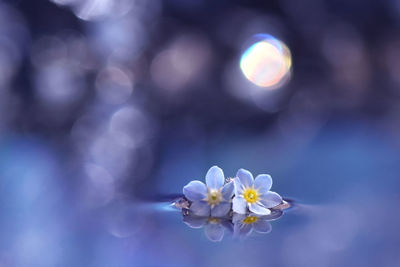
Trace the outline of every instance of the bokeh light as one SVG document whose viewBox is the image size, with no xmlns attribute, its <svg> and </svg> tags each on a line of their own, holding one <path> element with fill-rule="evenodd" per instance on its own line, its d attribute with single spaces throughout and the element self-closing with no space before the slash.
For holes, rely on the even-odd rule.
<svg viewBox="0 0 400 267">
<path fill-rule="evenodd" d="M 39 70 L 35 78 L 35 83 L 37 91 L 37 95 L 39 99 L 47 104 L 57 106 L 59 107 L 64 105 L 68 105 L 73 103 L 81 98 L 84 92 L 85 87 L 81 72 L 80 74 L 77 69 L 72 66 L 69 61 L 58 60 Z"/>
<path fill-rule="evenodd" d="M 114 197 L 115 189 L 114 179 L 104 167 L 91 163 L 87 163 L 84 167 L 84 173 L 86 176 L 88 185 L 85 189 L 84 193 L 86 197 L 91 203 L 88 203 L 88 205 L 99 206 L 106 204 Z"/>
<path fill-rule="evenodd" d="M 321 1 L 315 0 L 295 1 L 127 0 L 86 0 L 0 1 L 0 209 L 0 266 L 193 266 L 266 266 L 399 266 L 400 217 L 391 208 L 398 202 L 400 129 L 400 55 L 399 4 L 394 1 Z M 198 231 L 190 231 L 183 225 L 181 215 L 164 201 L 173 199 L 191 179 L 203 180 L 205 171 L 213 164 L 223 167 L 226 177 L 234 177 L 238 168 L 246 168 L 258 173 L 270 172 L 274 179 L 274 188 L 284 196 L 296 198 L 293 207 L 269 236 L 236 242 L 226 236 L 217 249 Z"/>
<path fill-rule="evenodd" d="M 256 38 L 261 40 L 251 45 L 243 54 L 240 61 L 240 67 L 245 77 L 253 83 L 261 87 L 272 89 L 280 87 L 287 79 L 290 73 L 292 62 L 290 51 L 285 44 L 272 36 L 267 34 L 261 34 L 256 36 Z"/>
<path fill-rule="evenodd" d="M 204 36 L 191 34 L 184 34 L 173 39 L 167 48 L 157 54 L 151 65 L 151 75 L 154 82 L 159 88 L 171 93 L 178 92 L 182 89 L 190 89 L 189 85 L 191 85 L 196 81 L 198 81 L 209 64 L 211 59 L 211 49 L 208 41 Z"/>
<path fill-rule="evenodd" d="M 133 89 L 133 85 L 131 77 L 132 75 L 119 68 L 115 67 L 107 67 L 99 73 L 96 79 L 96 86 L 97 92 L 102 101 L 106 103 L 113 104 L 120 104 L 126 101 L 131 96 Z"/>
<path fill-rule="evenodd" d="M 127 13 L 132 7 L 135 1 L 129 0 L 50 0 L 53 2 L 60 5 L 65 5 L 70 6 L 77 17 L 83 20 L 89 21 L 102 19 L 104 18 L 116 16 L 121 16 Z"/>
</svg>

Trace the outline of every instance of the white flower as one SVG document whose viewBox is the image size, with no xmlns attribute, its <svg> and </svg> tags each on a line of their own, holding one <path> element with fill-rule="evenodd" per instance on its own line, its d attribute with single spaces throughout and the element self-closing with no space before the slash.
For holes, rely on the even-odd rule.
<svg viewBox="0 0 400 267">
<path fill-rule="evenodd" d="M 247 208 L 253 213 L 260 215 L 267 215 L 272 212 L 268 209 L 274 207 L 282 203 L 282 199 L 280 195 L 274 192 L 269 191 L 272 186 L 272 177 L 266 174 L 259 174 L 254 181 L 253 175 L 249 171 L 241 169 L 237 172 L 237 176 L 234 180 L 235 196 L 233 199 L 233 211 L 240 214 L 247 214 Z"/>
<path fill-rule="evenodd" d="M 203 216 L 222 217 L 229 213 L 231 206 L 231 200 L 234 188 L 233 182 L 230 182 L 224 185 L 225 178 L 222 169 L 216 166 L 212 166 L 206 174 L 206 184 L 200 181 L 192 181 L 183 188 L 183 192 L 186 198 L 191 201 L 190 210 L 194 215 Z"/>
</svg>

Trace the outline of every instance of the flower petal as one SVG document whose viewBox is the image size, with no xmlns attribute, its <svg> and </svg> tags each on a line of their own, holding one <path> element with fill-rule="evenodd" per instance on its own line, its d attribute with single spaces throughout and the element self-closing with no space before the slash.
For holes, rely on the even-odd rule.
<svg viewBox="0 0 400 267">
<path fill-rule="evenodd" d="M 234 183 L 232 182 L 228 182 L 230 183 L 225 184 L 222 189 L 222 195 L 224 199 L 224 200 L 229 201 L 230 201 L 233 195 L 234 191 Z"/>
<path fill-rule="evenodd" d="M 243 238 L 247 236 L 252 232 L 253 226 L 251 224 L 247 224 L 237 223 L 234 226 L 234 236 Z"/>
<path fill-rule="evenodd" d="M 249 204 L 249 210 L 254 213 L 260 215 L 268 215 L 272 212 L 267 208 L 266 208 L 261 205 L 256 203 L 251 203 L 253 204 Z"/>
<path fill-rule="evenodd" d="M 269 208 L 275 207 L 276 206 L 282 203 L 282 198 L 279 194 L 275 192 L 270 191 L 266 193 L 261 195 L 261 199 L 260 201 L 264 207 Z"/>
<path fill-rule="evenodd" d="M 206 183 L 209 188 L 214 189 L 220 189 L 223 185 L 225 180 L 223 171 L 222 170 L 222 169 L 216 166 L 212 166 L 208 171 L 206 175 Z"/>
<path fill-rule="evenodd" d="M 201 217 L 190 215 L 188 215 L 183 217 L 183 222 L 189 226 L 189 227 L 194 228 L 200 228 L 204 226 L 208 219 L 208 217 Z"/>
<path fill-rule="evenodd" d="M 205 233 L 208 239 L 214 242 L 218 242 L 221 241 L 224 235 L 224 230 L 223 225 L 210 223 L 205 226 Z"/>
<path fill-rule="evenodd" d="M 211 216 L 214 217 L 222 217 L 228 214 L 231 208 L 231 204 L 228 202 L 222 202 L 218 205 L 214 206 L 215 207 L 211 209 Z"/>
<path fill-rule="evenodd" d="M 239 178 L 234 178 L 233 182 L 234 184 L 234 192 L 235 196 L 241 196 L 243 191 L 245 188 L 243 184 L 241 182 Z"/>
<path fill-rule="evenodd" d="M 259 218 L 259 220 L 253 224 L 254 230 L 261 233 L 268 233 L 272 231 L 272 227 L 270 223 L 268 221 L 264 220 L 261 218 Z"/>
<path fill-rule="evenodd" d="M 241 214 L 246 214 L 246 211 L 247 203 L 243 198 L 236 196 L 233 199 L 232 204 L 233 204 L 232 208 L 234 212 Z"/>
<path fill-rule="evenodd" d="M 255 178 L 254 187 L 260 191 L 261 193 L 266 192 L 267 192 L 271 189 L 272 185 L 272 179 L 270 175 L 266 174 L 260 174 Z"/>
<path fill-rule="evenodd" d="M 203 201 L 196 201 L 192 203 L 190 207 L 190 211 L 191 211 L 193 215 L 200 216 L 210 216 L 210 207 L 207 202 Z"/>
<path fill-rule="evenodd" d="M 252 186 L 254 182 L 254 179 L 252 174 L 247 170 L 243 169 L 239 169 L 237 173 L 237 176 L 240 180 L 242 184 L 246 187 Z"/>
<path fill-rule="evenodd" d="M 191 201 L 199 201 L 204 199 L 207 195 L 207 188 L 205 184 L 203 182 L 195 180 L 196 181 L 192 181 L 186 185 L 183 189 L 183 193 L 187 199 L 188 199 Z"/>
</svg>

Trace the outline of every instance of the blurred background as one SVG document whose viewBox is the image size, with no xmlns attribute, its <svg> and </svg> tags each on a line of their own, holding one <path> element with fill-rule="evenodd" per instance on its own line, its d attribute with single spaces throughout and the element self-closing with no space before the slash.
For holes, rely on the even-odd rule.
<svg viewBox="0 0 400 267">
<path fill-rule="evenodd" d="M 399 266 L 400 216 L 395 205 L 400 204 L 400 152 L 400 2 L 392 0 L 377 1 L 311 0 L 298 1 L 216 0 L 0 0 L 0 251 L 0 266 L 224 266 L 309 266 Z M 205 173 L 213 164 L 223 168 L 227 177 L 232 177 L 240 167 L 255 173 L 270 173 L 274 180 L 273 190 L 298 202 L 300 206 L 277 221 L 272 234 L 239 242 L 229 240 L 218 244 L 210 243 L 200 231 L 193 231 L 183 224 L 179 212 L 165 210 L 156 205 L 149 207 L 139 204 L 167 194 L 180 194 L 183 186 L 193 179 L 204 180 Z"/>
</svg>

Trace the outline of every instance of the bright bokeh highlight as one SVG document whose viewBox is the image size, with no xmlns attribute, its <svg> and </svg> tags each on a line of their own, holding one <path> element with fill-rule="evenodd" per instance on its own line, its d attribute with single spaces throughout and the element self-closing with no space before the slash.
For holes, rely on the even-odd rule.
<svg viewBox="0 0 400 267">
<path fill-rule="evenodd" d="M 262 87 L 273 89 L 277 88 L 283 85 L 283 83 L 287 81 L 289 76 L 292 62 L 290 52 L 286 45 L 272 36 L 262 34 L 264 35 L 256 35 L 258 41 L 250 46 L 243 54 L 240 61 L 240 68 L 247 79 L 256 85 Z"/>
</svg>

